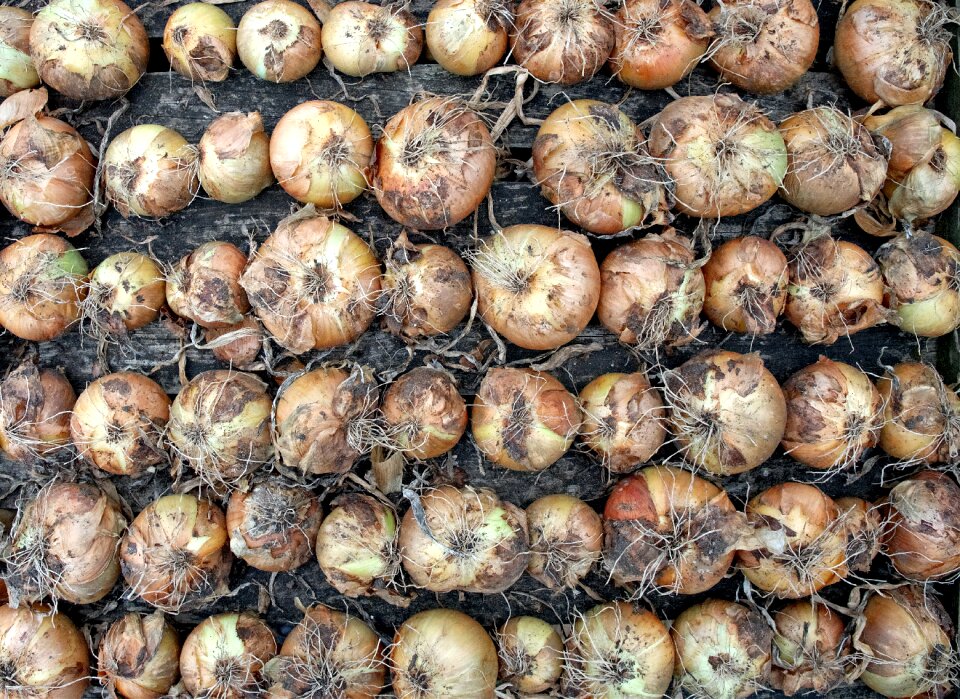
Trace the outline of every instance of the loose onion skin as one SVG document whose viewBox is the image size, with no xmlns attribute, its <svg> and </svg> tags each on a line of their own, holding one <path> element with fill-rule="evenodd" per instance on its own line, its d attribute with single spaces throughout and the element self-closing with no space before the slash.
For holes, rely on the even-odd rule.
<svg viewBox="0 0 960 699">
<path fill-rule="evenodd" d="M 258 78 L 275 83 L 292 82 L 309 74 L 319 64 L 322 54 L 321 25 L 308 9 L 290 0 L 266 0 L 255 5 L 244 14 L 238 25 L 236 40 L 239 57 L 246 68 Z"/>
<path fill-rule="evenodd" d="M 117 696 L 126 699 L 159 699 L 167 694 L 179 678 L 180 642 L 176 631 L 158 610 L 147 616 L 134 613 L 127 614 L 112 624 L 101 641 L 98 656 L 98 674 L 109 696 Z"/>
<path fill-rule="evenodd" d="M 177 8 L 169 17 L 164 29 L 162 46 L 173 70 L 192 80 L 222 82 L 228 77 L 237 53 L 237 29 L 229 15 L 217 6 L 201 2 L 193 2 Z"/>
<path fill-rule="evenodd" d="M 348 0 L 334 5 L 323 22 L 322 36 L 327 58 L 335 68 L 350 76 L 361 78 L 374 73 L 391 72 L 409 69 L 419 58 L 423 44 L 423 32 L 414 16 L 401 5 L 378 5 L 371 3 Z"/>
<path fill-rule="evenodd" d="M 472 618 L 458 611 L 446 609 L 433 609 L 413 615 L 397 629 L 389 657 L 393 678 L 393 692 L 400 697 L 448 697 L 452 699 L 495 699 L 498 670 L 498 657 L 496 648 L 486 631 Z"/>
<path fill-rule="evenodd" d="M 583 235 L 536 224 L 523 224 L 506 228 L 481 243 L 471 256 L 474 286 L 477 294 L 478 312 L 491 327 L 511 342 L 526 349 L 546 350 L 556 348 L 572 340 L 586 327 L 596 310 L 600 294 L 600 271 L 588 239 Z"/>
<path fill-rule="evenodd" d="M 42 369 L 33 361 L 27 360 L 11 370 L 0 384 L 0 447 L 6 456 L 17 461 L 26 461 L 52 455 L 69 443 L 71 414 L 77 399 L 71 384 L 59 370 Z"/>
<path fill-rule="evenodd" d="M 447 372 L 427 367 L 419 367 L 398 377 L 384 394 L 381 411 L 388 430 L 397 433 L 395 438 L 401 452 L 409 458 L 426 459 L 438 457 L 454 448 L 466 430 L 468 419 L 466 404 L 460 395 L 455 381 Z"/>
<path fill-rule="evenodd" d="M 677 83 L 695 68 L 706 51 L 713 33 L 711 22 L 699 5 L 689 0 L 627 0 L 617 12 L 614 24 L 615 44 L 609 63 L 611 70 L 623 83 L 640 89 L 651 90 L 667 88 Z"/>
<path fill-rule="evenodd" d="M 100 339 L 122 336 L 128 332 L 143 327 L 157 319 L 165 302 L 165 284 L 164 274 L 158 262 L 143 254 L 132 251 L 117 253 L 108 257 L 95 267 L 87 283 L 87 294 L 82 304 L 82 312 L 85 331 Z"/>
<path fill-rule="evenodd" d="M 555 687 L 562 673 L 564 648 L 563 642 L 556 630 L 543 620 L 528 616 L 510 617 L 497 632 L 496 639 L 499 649 L 500 666 L 499 677 L 508 684 L 510 688 L 525 695 L 545 692 Z"/>
<path fill-rule="evenodd" d="M 223 241 L 210 241 L 201 245 L 176 263 L 166 281 L 166 298 L 171 310 L 178 315 L 193 321 L 204 328 L 225 328 L 241 322 L 250 305 L 240 280 L 247 263 L 247 256 L 234 245 Z"/>
<path fill-rule="evenodd" d="M 44 604 L 16 607 L 0 606 L 0 665 L 4 670 L 4 692 L 22 699 L 81 699 L 89 685 L 90 655 L 84 636 L 66 615 L 56 612 Z"/>
<path fill-rule="evenodd" d="M 592 78 L 605 64 L 615 45 L 614 23 L 602 4 L 594 0 L 522 0 L 516 12 L 515 27 L 511 35 L 511 50 L 513 59 L 540 81 L 572 85 Z"/>
<path fill-rule="evenodd" d="M 30 33 L 30 53 L 41 80 L 65 96 L 78 100 L 103 100 L 122 96 L 141 78 L 146 69 L 149 53 L 148 37 L 142 23 L 134 11 L 120 0 L 53 0 L 36 15 Z"/>
<path fill-rule="evenodd" d="M 380 205 L 389 216 L 402 225 L 419 230 L 440 230 L 456 224 L 471 214 L 487 195 L 493 182 L 496 168 L 496 152 L 487 126 L 472 110 L 454 98 L 433 97 L 417 101 L 394 115 L 384 126 L 383 134 L 376 144 L 372 187 Z"/>
<path fill-rule="evenodd" d="M 703 268 L 706 289 L 704 312 L 711 322 L 724 329 L 756 335 L 766 335 L 775 331 L 777 319 L 785 307 L 788 278 L 786 257 L 775 244 L 766 239 L 752 235 L 727 241 L 713 251 Z"/>
<path fill-rule="evenodd" d="M 960 396 L 944 384 L 943 380 L 934 368 L 926 364 L 908 362 L 894 365 L 876 383 L 884 404 L 884 419 L 880 434 L 880 446 L 888 455 L 905 462 L 924 462 L 929 464 L 948 463 L 956 459 L 960 453 Z"/>
<path fill-rule="evenodd" d="M 215 200 L 228 203 L 238 203 L 250 200 L 274 182 L 269 156 L 271 139 L 264 130 L 260 112 L 230 112 L 219 117 L 209 124 L 199 142 L 199 180 L 205 191 Z"/>
<path fill-rule="evenodd" d="M 713 96 L 685 97 L 671 102 L 655 119 L 648 142 L 649 153 L 655 158 L 661 159 L 668 174 L 675 183 L 676 206 L 682 212 L 698 218 L 716 218 L 741 214 L 753 210 L 770 199 L 781 185 L 787 170 L 787 154 L 783 139 L 776 127 L 758 108 L 731 94 L 720 94 Z"/>
<path fill-rule="evenodd" d="M 514 22 L 512 3 L 508 0 L 439 0 L 433 6 L 427 19 L 425 31 L 426 41 L 431 57 L 446 70 L 457 75 L 470 76 L 482 74 L 500 62 L 507 48 L 509 31 Z"/>
<path fill-rule="evenodd" d="M 471 421 L 472 433 L 478 447 L 487 459 L 508 469 L 520 471 L 542 471 L 560 459 L 571 446 L 581 423 L 581 415 L 576 401 L 557 379 L 550 374 L 529 369 L 505 368 L 491 368 L 481 383 L 472 408 Z"/>
<path fill-rule="evenodd" d="M 40 80 L 29 55 L 29 37 L 34 15 L 23 8 L 5 6 L 0 11 L 0 98 L 5 98 L 19 91 L 39 86 Z"/>
<path fill-rule="evenodd" d="M 847 683 L 847 672 L 852 669 L 855 662 L 850 656 L 849 640 L 845 632 L 845 624 L 841 617 L 824 604 L 808 600 L 791 602 L 774 613 L 775 634 L 773 640 L 775 649 L 774 666 L 771 674 L 772 684 L 786 695 L 791 696 L 810 691 L 820 694 L 826 694 Z"/>
<path fill-rule="evenodd" d="M 526 508 L 526 517 L 530 543 L 530 556 L 526 572 L 550 589 L 574 588 L 600 558 L 603 541 L 603 526 L 599 515 L 579 498 L 563 494 L 554 494 L 538 498 Z"/>
<path fill-rule="evenodd" d="M 527 568 L 529 553 L 527 526 L 523 511 L 511 503 L 503 501 L 490 489 L 458 488 L 445 485 L 425 491 L 403 517 L 398 540 L 403 567 L 413 584 L 433 592 L 448 592 L 454 590 L 492 594 L 504 591 L 516 582 Z"/>
</svg>

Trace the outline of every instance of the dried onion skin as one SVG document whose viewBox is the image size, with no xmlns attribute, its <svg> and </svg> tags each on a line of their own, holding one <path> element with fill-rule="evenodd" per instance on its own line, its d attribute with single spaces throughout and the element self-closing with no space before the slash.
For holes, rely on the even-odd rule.
<svg viewBox="0 0 960 699">
<path fill-rule="evenodd" d="M 98 674 L 109 696 L 117 696 L 126 699 L 159 699 L 167 694 L 179 678 L 180 641 L 177 633 L 161 611 L 157 610 L 148 616 L 129 612 L 111 625 L 101 640 L 98 655 Z"/>
</svg>

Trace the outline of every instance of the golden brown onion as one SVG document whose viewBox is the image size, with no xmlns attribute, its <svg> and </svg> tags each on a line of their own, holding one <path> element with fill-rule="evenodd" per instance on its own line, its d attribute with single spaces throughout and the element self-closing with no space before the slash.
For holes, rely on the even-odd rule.
<svg viewBox="0 0 960 699">
<path fill-rule="evenodd" d="M 497 630 L 496 639 L 500 663 L 499 678 L 512 689 L 525 695 L 545 692 L 555 687 L 559 680 L 563 670 L 564 645 L 559 633 L 545 621 L 532 616 L 516 616 L 510 618 Z"/>
<path fill-rule="evenodd" d="M 353 0 L 336 3 L 323 20 L 322 38 L 326 56 L 335 68 L 352 77 L 362 77 L 374 73 L 408 70 L 419 58 L 423 44 L 423 31 L 414 16 L 402 4 L 389 4 L 381 5 Z"/>
<path fill-rule="evenodd" d="M 231 17 L 219 7 L 205 2 L 192 2 L 177 8 L 169 17 L 164 29 L 162 47 L 173 70 L 192 80 L 220 82 L 228 77 L 237 53 L 237 29 Z"/>
<path fill-rule="evenodd" d="M 923 363 L 905 362 L 890 368 L 876 383 L 884 404 L 884 419 L 880 434 L 880 447 L 889 455 L 899 460 L 909 462 L 925 462 L 930 464 L 954 462 L 960 455 L 960 397 L 955 390 L 947 386 L 934 368 Z"/>
<path fill-rule="evenodd" d="M 842 497 L 835 500 L 843 522 L 847 540 L 847 566 L 851 572 L 865 573 L 870 571 L 873 561 L 880 551 L 884 523 L 880 508 L 860 498 L 852 497 Z"/>
<path fill-rule="evenodd" d="M 445 454 L 456 446 L 466 429 L 468 420 L 466 405 L 452 376 L 444 371 L 427 367 L 419 367 L 398 377 L 384 393 L 381 409 L 387 430 L 403 454 L 414 459 L 429 459 Z"/>
<path fill-rule="evenodd" d="M 824 604 L 810 600 L 804 600 L 789 603 L 774 614 L 774 665 L 771 676 L 773 686 L 788 696 L 811 691 L 822 695 L 827 694 L 849 682 L 848 674 L 855 674 L 855 660 L 850 654 L 850 645 L 843 619 Z"/>
<path fill-rule="evenodd" d="M 270 628 L 252 611 L 222 613 L 207 617 L 185 638 L 180 656 L 180 670 L 183 684 L 193 697 L 216 697 L 220 699 L 240 699 L 261 693 L 265 684 L 263 675 L 264 665 L 277 654 L 277 643 Z"/>
<path fill-rule="evenodd" d="M 19 91 L 35 87 L 41 83 L 29 53 L 29 37 L 33 19 L 33 13 L 19 7 L 5 6 L 0 9 L 0 98 L 5 98 Z"/>
<path fill-rule="evenodd" d="M 159 699 L 166 695 L 179 678 L 180 641 L 177 633 L 161 611 L 157 610 L 148 616 L 130 612 L 112 624 L 101 640 L 98 655 L 98 674 L 109 695 L 129 699 Z"/>
<path fill-rule="evenodd" d="M 526 518 L 530 544 L 530 555 L 527 572 L 549 589 L 575 588 L 600 558 L 603 541 L 603 528 L 599 515 L 579 498 L 564 494 L 554 494 L 538 498 L 526 508 Z"/>
<path fill-rule="evenodd" d="M 237 30 L 237 48 L 240 59 L 246 68 L 258 78 L 275 83 L 282 83 L 294 81 L 309 74 L 319 63 L 322 55 L 321 26 L 314 15 L 306 8 L 291 0 L 265 0 L 248 9 L 239 22 Z"/>
<path fill-rule="evenodd" d="M 430 56 L 446 70 L 457 75 L 470 76 L 482 74 L 499 63 L 507 48 L 509 32 L 514 23 L 513 5 L 512 0 L 438 0 L 431 9 L 425 27 L 426 41 Z"/>
<path fill-rule="evenodd" d="M 200 183 L 208 195 L 215 200 L 228 203 L 239 203 L 252 199 L 275 181 L 269 157 L 271 137 L 265 132 L 259 112 L 230 112 L 219 117 L 209 124 L 198 144 L 199 159 L 198 172 Z"/>
<path fill-rule="evenodd" d="M 77 399 L 73 388 L 61 371 L 50 369 L 41 369 L 34 360 L 27 360 L 10 370 L 0 384 L 0 447 L 6 456 L 17 461 L 25 461 L 52 455 L 69 443 L 71 414 Z"/>
<path fill-rule="evenodd" d="M 264 337 L 264 329 L 254 316 L 246 315 L 240 323 L 222 328 L 209 328 L 205 330 L 206 344 L 203 348 L 211 350 L 216 359 L 235 368 L 252 370 L 263 347 Z"/>
<path fill-rule="evenodd" d="M 714 250 L 703 268 L 706 290 L 704 312 L 711 322 L 723 329 L 760 335 L 770 334 L 776 330 L 776 322 L 785 305 L 788 279 L 786 258 L 775 244 L 766 239 L 752 235 L 727 241 Z"/>
<path fill-rule="evenodd" d="M 166 279 L 166 300 L 173 312 L 206 328 L 223 328 L 238 324 L 243 320 L 243 315 L 251 307 L 240 280 L 247 263 L 247 256 L 231 243 L 222 241 L 211 241 L 202 244 L 175 264 Z"/>
<path fill-rule="evenodd" d="M 157 319 L 164 304 L 166 283 L 160 264 L 152 258 L 137 252 L 130 251 L 110 255 L 93 269 L 87 283 L 87 294 L 81 305 L 83 330 L 98 340 L 111 340 L 151 323 Z"/>
</svg>

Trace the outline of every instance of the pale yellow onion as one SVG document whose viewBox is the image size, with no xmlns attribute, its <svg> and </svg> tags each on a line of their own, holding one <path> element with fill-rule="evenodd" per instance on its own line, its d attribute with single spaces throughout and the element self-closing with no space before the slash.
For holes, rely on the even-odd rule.
<svg viewBox="0 0 960 699">
<path fill-rule="evenodd" d="M 70 383 L 60 370 L 40 368 L 35 360 L 27 359 L 9 370 L 0 383 L 0 448 L 8 458 L 19 461 L 27 461 L 53 455 L 69 443 L 69 425 L 71 412 L 76 402 L 76 395 Z"/>
<path fill-rule="evenodd" d="M 401 5 L 381 5 L 353 0 L 336 3 L 323 20 L 322 36 L 325 53 L 331 64 L 338 70 L 352 77 L 362 77 L 374 73 L 392 72 L 409 69 L 418 59 L 423 45 L 423 31 L 414 16 Z"/>
<path fill-rule="evenodd" d="M 431 57 L 448 71 L 457 75 L 470 76 L 482 74 L 499 63 L 507 48 L 509 30 L 513 23 L 513 12 L 509 3 L 502 0 L 438 0 L 432 7 L 427 19 L 425 30 L 427 44 Z"/>
<path fill-rule="evenodd" d="M 552 494 L 537 499 L 525 509 L 530 542 L 530 555 L 527 572 L 549 589 L 575 588 L 600 559 L 603 540 L 603 528 L 599 515 L 579 498 L 564 494 Z"/>
<path fill-rule="evenodd" d="M 216 200 L 228 203 L 239 203 L 251 199 L 273 183 L 274 177 L 271 168 L 269 154 L 271 138 L 264 130 L 259 112 L 232 112 L 222 115 L 209 124 L 199 142 L 199 180 L 207 194 Z"/>
<path fill-rule="evenodd" d="M 29 36 L 33 18 L 33 13 L 19 7 L 3 6 L 0 10 L 0 98 L 5 98 L 18 91 L 39 86 L 40 80 L 29 54 Z"/>
<path fill-rule="evenodd" d="M 157 319 L 164 304 L 166 284 L 163 271 L 157 261 L 141 253 L 129 251 L 110 255 L 93 269 L 87 283 L 87 295 L 81 305 L 83 330 L 98 339 L 114 336 L 121 336 L 127 332 L 141 328 Z"/>
<path fill-rule="evenodd" d="M 192 2 L 177 8 L 168 18 L 163 35 L 163 49 L 173 70 L 193 80 L 219 82 L 227 78 L 232 67 L 237 53 L 237 28 L 228 14 L 215 5 L 203 2 Z"/>
<path fill-rule="evenodd" d="M 166 695 L 179 678 L 180 641 L 177 633 L 161 611 L 157 610 L 149 615 L 129 613 L 112 623 L 101 640 L 98 655 L 98 674 L 107 691 L 125 699 L 159 699 Z"/>
<path fill-rule="evenodd" d="M 239 57 L 247 69 L 260 79 L 277 83 L 291 82 L 309 74 L 319 63 L 322 55 L 321 26 L 314 15 L 305 7 L 291 0 L 265 0 L 248 9 L 238 24 L 236 41 Z"/>
<path fill-rule="evenodd" d="M 193 697 L 214 696 L 223 699 L 244 699 L 262 688 L 264 665 L 277 654 L 277 645 L 271 629 L 253 611 L 229 612 L 209 616 L 193 629 L 184 641 L 180 656 L 180 670 L 183 684 Z"/>
<path fill-rule="evenodd" d="M 174 313 L 207 328 L 224 328 L 242 322 L 244 315 L 250 308 L 249 301 L 239 281 L 247 263 L 247 256 L 234 245 L 223 241 L 210 241 L 201 245 L 178 261 L 167 275 L 165 293 L 167 302 Z"/>
<path fill-rule="evenodd" d="M 547 691 L 556 686 L 562 673 L 564 664 L 564 649 L 563 642 L 558 632 L 546 622 L 538 618 L 529 616 L 513 616 L 497 630 L 496 637 L 500 661 L 500 678 L 516 691 L 525 694 L 533 694 Z"/>
</svg>

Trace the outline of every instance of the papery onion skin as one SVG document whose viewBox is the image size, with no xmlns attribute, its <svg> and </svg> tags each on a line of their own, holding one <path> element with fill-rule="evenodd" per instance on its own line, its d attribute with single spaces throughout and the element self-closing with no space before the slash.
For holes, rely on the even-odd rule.
<svg viewBox="0 0 960 699">
<path fill-rule="evenodd" d="M 516 616 L 509 619 L 497 631 L 496 640 L 499 647 L 500 667 L 499 677 L 513 689 L 524 694 L 534 694 L 547 691 L 556 686 L 563 670 L 564 645 L 559 633 L 551 626 L 539 618 L 527 616 Z"/>
<path fill-rule="evenodd" d="M 645 90 L 663 89 L 672 86 L 688 75 L 698 65 L 708 46 L 714 31 L 707 15 L 696 3 L 689 0 L 627 0 L 617 12 L 614 23 L 615 45 L 609 61 L 610 67 L 615 76 L 628 85 Z"/>
<path fill-rule="evenodd" d="M 773 640 L 776 651 L 771 676 L 772 684 L 786 695 L 790 696 L 809 691 L 825 694 L 847 683 L 846 673 L 856 662 L 849 656 L 850 649 L 843 619 L 824 604 L 810 600 L 802 600 L 787 604 L 774 614 L 775 633 Z"/>
<path fill-rule="evenodd" d="M 241 322 L 250 305 L 240 280 L 247 262 L 247 256 L 234 245 L 223 241 L 211 241 L 202 244 L 175 264 L 166 281 L 166 298 L 171 310 L 178 315 L 193 321 L 205 328 L 221 328 L 231 326 Z"/>
<path fill-rule="evenodd" d="M 111 625 L 101 640 L 98 655 L 98 674 L 108 693 L 127 699 L 159 699 L 167 694 L 179 678 L 180 641 L 177 632 L 158 609 L 148 616 L 129 612 Z"/>
<path fill-rule="evenodd" d="M 87 296 L 82 305 L 84 319 L 94 335 L 122 335 L 129 331 L 138 329 L 156 320 L 165 302 L 165 284 L 164 274 L 158 262 L 143 254 L 132 251 L 117 253 L 106 258 L 91 272 L 87 285 Z"/>
<path fill-rule="evenodd" d="M 80 100 L 101 100 L 120 97 L 137 83 L 147 68 L 149 45 L 145 29 L 135 12 L 120 0 L 53 0 L 36 15 L 30 34 L 30 52 L 41 81 L 69 98 Z"/>
<path fill-rule="evenodd" d="M 590 79 L 601 69 L 609 57 L 615 45 L 614 23 L 602 4 L 594 0 L 523 0 L 516 10 L 515 27 L 511 35 L 511 54 L 513 59 L 540 81 L 570 85 Z"/>
<path fill-rule="evenodd" d="M 943 380 L 932 366 L 915 362 L 904 362 L 891 367 L 876 383 L 884 404 L 884 420 L 880 435 L 879 446 L 889 455 L 904 462 L 948 463 L 960 454 L 960 397 L 955 390 L 945 385 Z"/>
<path fill-rule="evenodd" d="M 787 154 L 783 139 L 776 127 L 757 106 L 745 102 L 732 93 L 712 96 L 684 97 L 672 102 L 655 118 L 648 142 L 650 154 L 661 161 L 675 185 L 676 208 L 684 213 L 701 218 L 717 218 L 749 212 L 770 199 L 781 185 L 787 170 Z"/>
<path fill-rule="evenodd" d="M 4 670 L 4 692 L 21 699 L 82 699 L 89 684 L 90 656 L 87 644 L 81 632 L 65 614 L 57 612 L 42 603 L 15 608 L 5 605 L 0 607 L 0 665 Z"/>
<path fill-rule="evenodd" d="M 263 327 L 255 317 L 246 314 L 240 323 L 222 328 L 210 328 L 205 330 L 206 348 L 211 350 L 216 359 L 235 368 L 246 370 L 251 370 L 255 368 L 256 361 L 263 347 L 264 337 Z M 232 333 L 239 333 L 231 340 L 227 341 L 224 337 Z"/>
<path fill-rule="evenodd" d="M 40 80 L 29 55 L 29 36 L 33 18 L 33 14 L 19 7 L 3 6 L 0 10 L 0 98 L 5 98 L 21 90 L 32 88 L 40 85 Z"/>
<path fill-rule="evenodd" d="M 446 70 L 457 75 L 470 76 L 482 74 L 500 62 L 507 48 L 509 31 L 513 24 L 512 0 L 439 0 L 433 6 L 428 16 L 425 29 L 426 41 L 431 57 Z"/>
<path fill-rule="evenodd" d="M 174 71 L 192 80 L 222 82 L 228 77 L 237 53 L 237 29 L 229 15 L 217 6 L 202 2 L 193 2 L 179 7 L 168 18 L 163 35 L 163 49 Z"/>
<path fill-rule="evenodd" d="M 400 450 L 404 455 L 416 459 L 434 458 L 446 453 L 455 447 L 466 430 L 468 419 L 466 404 L 460 395 L 455 381 L 447 372 L 427 367 L 419 367 L 398 377 L 385 392 L 381 406 L 381 411 L 387 426 L 399 432 L 396 438 Z"/>
<path fill-rule="evenodd" d="M 238 203 L 250 200 L 274 182 L 269 155 L 271 139 L 264 129 L 259 112 L 231 112 L 222 115 L 209 124 L 198 144 L 199 156 L 199 180 L 205 191 L 215 200 L 228 203 Z"/>
<path fill-rule="evenodd" d="M 600 559 L 603 542 L 603 526 L 599 515 L 579 498 L 564 494 L 552 494 L 537 499 L 526 508 L 526 517 L 530 543 L 530 554 L 527 572 L 549 589 L 575 588 L 580 581 Z"/>
<path fill-rule="evenodd" d="M 25 461 L 54 454 L 69 443 L 71 414 L 77 399 L 73 388 L 61 371 L 50 369 L 42 369 L 33 361 L 26 361 L 9 371 L 0 384 L 0 447 L 6 456 L 17 461 Z"/>
<path fill-rule="evenodd" d="M 266 0 L 251 7 L 240 20 L 237 31 L 237 49 L 241 61 L 248 70 L 260 79 L 276 83 L 292 82 L 309 74 L 319 64 L 322 54 L 321 25 L 312 13 L 303 6 L 289 0 Z"/>
<path fill-rule="evenodd" d="M 368 125 L 357 112 L 338 102 L 313 100 L 302 103 L 285 113 L 277 124 L 270 142 L 270 165 L 281 187 L 296 200 L 327 209 L 338 208 L 352 201 L 367 189 L 374 144 Z"/>
<path fill-rule="evenodd" d="M 488 127 L 473 111 L 455 98 L 434 97 L 417 101 L 394 115 L 383 128 L 383 134 L 376 144 L 372 187 L 380 205 L 390 217 L 404 226 L 419 230 L 440 230 L 456 224 L 474 212 L 490 191 L 496 172 L 496 153 Z"/>
<path fill-rule="evenodd" d="M 492 368 L 487 373 L 481 383 L 472 408 L 471 421 L 472 432 L 478 448 L 488 460 L 509 469 L 520 471 L 542 471 L 560 459 L 571 446 L 581 423 L 581 415 L 576 401 L 557 379 L 550 374 L 529 369 L 505 368 Z"/>
<path fill-rule="evenodd" d="M 423 32 L 414 16 L 401 5 L 378 5 L 371 3 L 348 0 L 334 5 L 324 20 L 322 34 L 326 56 L 336 69 L 350 76 L 361 78 L 373 73 L 390 72 L 409 69 L 419 58 L 423 44 Z"/>
<path fill-rule="evenodd" d="M 574 339 L 587 325 L 595 312 L 600 296 L 600 270 L 588 239 L 583 235 L 536 224 L 523 224 L 508 227 L 482 242 L 472 256 L 473 282 L 477 297 L 477 309 L 481 316 L 492 328 L 511 342 L 526 349 L 546 350 L 556 348 Z"/>
<path fill-rule="evenodd" d="M 486 631 L 473 619 L 458 611 L 446 609 L 433 609 L 413 615 L 397 629 L 390 653 L 390 662 L 393 678 L 393 689 L 397 696 L 463 697 L 473 699 L 495 699 L 498 670 L 498 656 L 496 648 Z"/>
<path fill-rule="evenodd" d="M 766 239 L 752 235 L 727 241 L 714 250 L 703 268 L 706 291 L 703 311 L 712 323 L 724 329 L 756 335 L 770 334 L 776 330 L 776 323 L 785 306 L 788 277 L 786 257 L 775 244 Z"/>
<path fill-rule="evenodd" d="M 412 506 L 404 515 L 398 540 L 403 568 L 415 585 L 434 592 L 446 592 L 454 590 L 492 594 L 504 591 L 515 583 L 526 570 L 529 558 L 527 525 L 523 511 L 511 503 L 503 501 L 490 489 L 458 488 L 445 485 L 425 491 L 418 499 L 423 521 Z"/>
<path fill-rule="evenodd" d="M 48 234 L 36 234 L 19 239 L 0 251 L 0 325 L 11 333 L 22 339 L 38 342 L 51 340 L 63 334 L 80 316 L 80 304 L 85 294 L 84 279 L 90 269 L 78 250 L 61 238 Z"/>
</svg>

